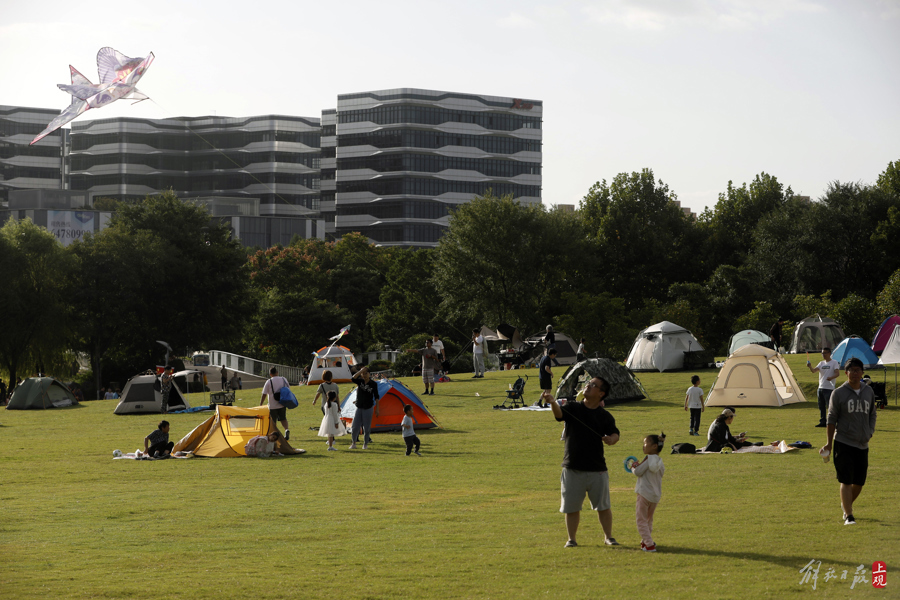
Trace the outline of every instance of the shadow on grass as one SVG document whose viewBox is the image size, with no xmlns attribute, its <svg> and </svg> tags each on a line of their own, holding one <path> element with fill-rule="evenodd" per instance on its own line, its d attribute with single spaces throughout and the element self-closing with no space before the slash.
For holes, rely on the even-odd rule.
<svg viewBox="0 0 900 600">
<path fill-rule="evenodd" d="M 728 551 L 665 545 L 660 547 L 660 553 L 671 554 L 678 554 L 688 556 L 704 556 L 722 558 L 728 558 L 736 560 L 750 560 L 768 563 L 778 566 L 800 570 L 813 559 L 837 565 L 842 565 L 852 568 L 857 567 L 861 562 L 843 561 L 827 558 L 809 556 L 773 555 L 754 552 Z M 640 548 L 622 548 L 636 552 L 641 552 Z"/>
</svg>

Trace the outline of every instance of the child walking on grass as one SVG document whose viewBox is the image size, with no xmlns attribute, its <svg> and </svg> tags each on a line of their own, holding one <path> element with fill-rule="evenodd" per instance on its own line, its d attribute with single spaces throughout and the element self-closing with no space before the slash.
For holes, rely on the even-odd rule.
<svg viewBox="0 0 900 600">
<path fill-rule="evenodd" d="M 414 446 L 416 455 L 421 456 L 419 451 L 420 447 L 420 441 L 415 433 L 414 428 L 413 406 L 407 403 L 404 407 L 404 417 L 401 424 L 403 438 L 406 444 L 406 456 L 410 456 Z"/>
<path fill-rule="evenodd" d="M 347 432 L 346 427 L 340 418 L 339 407 L 336 391 L 328 391 L 326 399 L 323 403 L 324 415 L 318 432 L 318 436 L 328 438 L 327 451 L 336 451 L 334 444 L 334 438 L 345 435 Z"/>
<path fill-rule="evenodd" d="M 686 411 L 690 410 L 690 435 L 695 436 L 700 435 L 699 432 L 701 413 L 705 411 L 703 403 L 703 390 L 699 387 L 700 383 L 700 376 L 694 375 L 691 379 L 692 387 L 688 388 L 686 393 L 684 407 Z"/>
<path fill-rule="evenodd" d="M 652 538 L 653 516 L 658 503 L 661 498 L 661 482 L 664 472 L 664 466 L 659 454 L 663 447 L 666 436 L 662 433 L 658 435 L 648 435 L 643 442 L 643 451 L 646 455 L 643 460 L 632 467 L 632 472 L 637 478 L 635 489 L 637 494 L 636 505 L 636 522 L 638 531 L 642 539 L 641 544 L 642 551 L 649 552 L 656 552 L 656 545 Z"/>
</svg>

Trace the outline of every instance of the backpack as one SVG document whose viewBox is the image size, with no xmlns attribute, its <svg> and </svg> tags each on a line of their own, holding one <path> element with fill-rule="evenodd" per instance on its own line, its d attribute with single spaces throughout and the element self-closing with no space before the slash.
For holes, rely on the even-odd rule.
<svg viewBox="0 0 900 600">
<path fill-rule="evenodd" d="M 285 407 L 289 409 L 298 408 L 298 400 L 294 394 L 287 385 L 285 385 L 273 394 L 274 398 Z M 287 383 L 286 379 L 284 383 Z"/>
<path fill-rule="evenodd" d="M 692 454 L 696 452 L 696 445 L 689 443 L 677 443 L 672 446 L 671 454 Z"/>
</svg>

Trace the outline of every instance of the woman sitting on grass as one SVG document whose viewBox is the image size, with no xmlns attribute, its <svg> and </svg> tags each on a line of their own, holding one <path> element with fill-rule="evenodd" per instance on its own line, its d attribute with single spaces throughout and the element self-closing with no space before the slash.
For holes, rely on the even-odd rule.
<svg viewBox="0 0 900 600">
<path fill-rule="evenodd" d="M 728 447 L 734 450 L 747 446 L 753 445 L 752 443 L 745 441 L 745 433 L 741 433 L 736 439 L 731 433 L 729 427 L 734 419 L 734 414 L 730 409 L 726 409 L 718 416 L 717 416 L 709 434 L 709 442 L 704 451 L 709 452 L 720 452 L 724 447 Z"/>
</svg>

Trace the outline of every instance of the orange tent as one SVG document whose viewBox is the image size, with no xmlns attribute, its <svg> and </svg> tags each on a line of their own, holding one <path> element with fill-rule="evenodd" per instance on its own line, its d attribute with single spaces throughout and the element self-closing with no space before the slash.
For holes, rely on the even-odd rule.
<svg viewBox="0 0 900 600">
<path fill-rule="evenodd" d="M 401 424 L 404 414 L 404 406 L 408 404 L 413 406 L 414 429 L 421 429 L 434 428 L 439 426 L 431 412 L 415 394 L 401 383 L 395 380 L 379 380 L 377 384 L 379 394 L 378 409 L 378 416 L 373 416 L 372 427 L 372 432 L 398 431 L 402 429 Z M 352 421 L 356 411 L 355 401 L 357 390 L 355 389 L 346 396 L 341 405 L 341 418 L 349 425 Z"/>
</svg>

